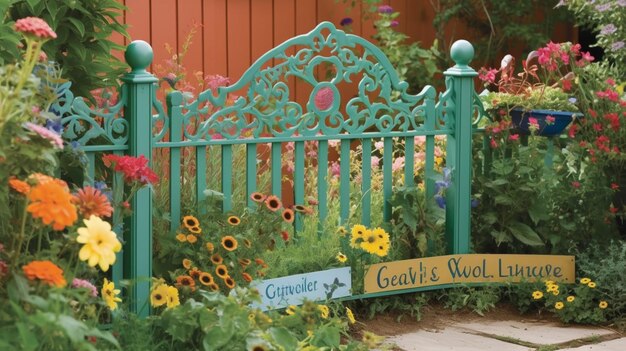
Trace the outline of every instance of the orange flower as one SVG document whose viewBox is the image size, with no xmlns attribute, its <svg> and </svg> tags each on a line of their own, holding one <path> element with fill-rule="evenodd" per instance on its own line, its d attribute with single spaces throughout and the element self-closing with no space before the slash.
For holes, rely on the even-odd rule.
<svg viewBox="0 0 626 351">
<path fill-rule="evenodd" d="M 245 247 L 246 246 L 248 248 L 250 248 L 252 244 L 250 241 L 251 240 L 245 239 L 243 239 L 243 243 Z"/>
<path fill-rule="evenodd" d="M 182 264 L 185 269 L 190 269 L 192 264 L 192 261 L 186 258 L 182 260 Z"/>
<path fill-rule="evenodd" d="M 202 272 L 199 277 L 199 279 L 200 283 L 206 286 L 211 286 L 209 285 L 214 284 L 214 280 L 212 275 L 211 274 L 206 272 Z"/>
<path fill-rule="evenodd" d="M 31 188 L 29 184 L 14 177 L 9 178 L 9 184 L 14 190 L 18 192 L 26 195 L 30 192 Z"/>
<path fill-rule="evenodd" d="M 239 259 L 239 261 L 240 265 L 244 268 L 248 266 L 251 262 L 251 260 L 246 258 L 242 259 Z"/>
<path fill-rule="evenodd" d="M 250 196 L 250 198 L 254 201 L 259 203 L 265 201 L 266 197 L 264 194 L 257 192 L 253 192 Z"/>
<path fill-rule="evenodd" d="M 260 258 L 256 258 L 255 261 L 256 264 L 263 266 L 267 265 L 266 264 L 264 260 Z"/>
<path fill-rule="evenodd" d="M 268 209 L 275 212 L 276 211 L 282 206 L 281 201 L 275 195 L 271 195 L 270 197 L 269 195 L 265 201 L 265 203 Z"/>
<path fill-rule="evenodd" d="M 235 287 L 235 282 L 230 276 L 226 276 L 224 279 L 224 282 L 227 287 L 231 289 Z"/>
<path fill-rule="evenodd" d="M 245 272 L 243 273 L 242 274 L 243 279 L 247 282 L 251 282 L 252 280 L 252 276 L 249 274 Z"/>
<path fill-rule="evenodd" d="M 78 191 L 76 195 L 73 196 L 73 201 L 78 207 L 79 211 L 84 218 L 88 218 L 92 215 L 99 217 L 110 217 L 113 211 L 113 209 L 108 200 L 108 199 L 101 191 L 90 186 L 86 186 Z"/>
<path fill-rule="evenodd" d="M 186 242 L 187 238 L 185 234 L 179 233 L 176 235 L 176 239 L 180 242 Z"/>
<path fill-rule="evenodd" d="M 206 246 L 207 251 L 212 252 L 214 251 L 214 244 L 210 242 L 208 242 L 207 241 Z"/>
<path fill-rule="evenodd" d="M 197 237 L 191 234 L 188 234 L 186 238 L 189 243 L 193 244 L 197 242 Z"/>
<path fill-rule="evenodd" d="M 213 255 L 212 254 L 210 261 L 211 259 L 211 262 L 217 265 L 222 263 L 223 262 L 223 258 L 217 253 Z"/>
<path fill-rule="evenodd" d="M 228 277 L 228 270 L 226 266 L 222 264 L 221 264 L 217 266 L 215 270 L 217 276 L 224 279 L 227 277 Z"/>
<path fill-rule="evenodd" d="M 38 184 L 42 184 L 56 180 L 55 179 L 55 178 L 39 173 L 33 173 L 35 174 L 31 174 L 28 178 L 29 180 L 33 180 Z"/>
<path fill-rule="evenodd" d="M 195 289 L 195 282 L 192 277 L 191 277 L 187 275 L 181 275 L 183 276 L 178 276 L 176 279 L 176 286 L 179 287 L 189 287 L 193 292 Z"/>
<path fill-rule="evenodd" d="M 237 240 L 233 237 L 229 235 L 222 238 L 221 243 L 225 250 L 226 249 L 228 251 L 233 251 L 237 249 L 238 245 L 238 244 Z"/>
<path fill-rule="evenodd" d="M 290 223 L 292 223 L 294 220 L 294 214 L 293 210 L 289 209 L 285 209 L 282 213 L 282 216 L 285 222 Z"/>
<path fill-rule="evenodd" d="M 208 286 L 209 289 L 214 292 L 219 291 L 219 287 L 214 281 L 212 284 L 211 282 Z"/>
<path fill-rule="evenodd" d="M 235 216 L 229 216 L 227 220 L 230 225 L 236 226 L 240 224 L 241 223 L 241 219 L 239 217 Z"/>
<path fill-rule="evenodd" d="M 32 261 L 26 265 L 22 267 L 24 273 L 29 280 L 33 280 L 38 279 L 52 286 L 60 287 L 64 287 L 66 285 L 66 281 L 63 275 L 63 270 L 49 260 L 43 261 Z"/>
<path fill-rule="evenodd" d="M 72 197 L 66 186 L 61 185 L 65 183 L 61 181 L 50 181 L 36 185 L 28 195 L 30 202 L 26 210 L 31 213 L 34 218 L 41 218 L 44 224 L 49 226 L 51 223 L 54 230 L 62 230 L 71 225 L 78 219 L 77 211 L 76 207 L 72 204 Z"/>
<path fill-rule="evenodd" d="M 189 269 L 189 276 L 193 278 L 194 279 L 198 279 L 203 272 L 198 269 L 197 267 L 193 267 L 190 271 Z"/>
</svg>

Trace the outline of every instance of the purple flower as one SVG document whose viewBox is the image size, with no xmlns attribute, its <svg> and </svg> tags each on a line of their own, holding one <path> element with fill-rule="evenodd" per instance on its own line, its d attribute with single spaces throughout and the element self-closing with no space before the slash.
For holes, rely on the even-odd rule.
<svg viewBox="0 0 626 351">
<path fill-rule="evenodd" d="M 626 7 L 626 0 L 617 0 L 616 3 L 618 6 L 622 7 Z"/>
<path fill-rule="evenodd" d="M 617 29 L 615 25 L 613 24 L 608 24 L 604 26 L 603 26 L 600 32 L 603 35 L 608 35 L 614 33 Z"/>
<path fill-rule="evenodd" d="M 440 208 L 444 209 L 446 206 L 445 198 L 444 198 L 440 195 L 435 195 L 434 197 L 437 204 Z"/>
<path fill-rule="evenodd" d="M 349 17 L 348 17 L 341 19 L 340 24 L 341 26 L 345 26 L 349 25 L 353 23 L 353 19 Z"/>
<path fill-rule="evenodd" d="M 625 42 L 623 41 L 619 41 L 614 43 L 611 45 L 611 50 L 613 51 L 617 51 L 621 49 L 625 46 Z"/>
<path fill-rule="evenodd" d="M 611 7 L 611 3 L 608 3 L 604 4 L 596 5 L 596 7 L 595 7 L 598 12 L 603 12 L 608 11 Z"/>
<path fill-rule="evenodd" d="M 471 199 L 471 207 L 474 208 L 478 207 L 480 203 L 480 200 L 476 199 Z"/>
<path fill-rule="evenodd" d="M 399 24 L 399 22 L 395 20 L 392 20 L 390 23 L 390 27 L 397 27 Z"/>
<path fill-rule="evenodd" d="M 55 121 L 53 120 L 47 120 L 46 123 L 46 128 L 60 135 L 62 132 L 63 128 L 60 120 Z"/>
<path fill-rule="evenodd" d="M 382 5 L 378 7 L 378 12 L 381 14 L 389 14 L 393 12 L 393 8 L 391 6 L 387 5 Z"/>
</svg>

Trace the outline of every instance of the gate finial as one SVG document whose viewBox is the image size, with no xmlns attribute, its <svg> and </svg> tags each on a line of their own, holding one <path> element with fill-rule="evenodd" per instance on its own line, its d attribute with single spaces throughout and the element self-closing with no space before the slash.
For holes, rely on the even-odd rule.
<svg viewBox="0 0 626 351">
<path fill-rule="evenodd" d="M 146 42 L 142 40 L 135 40 L 129 44 L 125 52 L 125 59 L 128 64 L 131 68 L 131 73 L 145 73 L 148 66 L 152 63 L 153 57 L 153 51 L 151 46 Z"/>
<path fill-rule="evenodd" d="M 456 64 L 456 68 L 461 69 L 467 69 L 469 62 L 473 59 L 474 53 L 474 49 L 471 43 L 466 40 L 456 40 L 451 47 L 450 52 L 451 57 Z"/>
</svg>

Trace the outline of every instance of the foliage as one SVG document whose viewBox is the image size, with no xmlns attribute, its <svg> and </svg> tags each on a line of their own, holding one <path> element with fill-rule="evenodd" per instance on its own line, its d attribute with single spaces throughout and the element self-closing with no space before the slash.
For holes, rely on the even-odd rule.
<svg viewBox="0 0 626 351">
<path fill-rule="evenodd" d="M 407 315 L 413 318 L 417 321 L 420 321 L 422 317 L 422 310 L 428 303 L 430 299 L 430 294 L 426 293 L 414 293 L 412 294 L 407 294 L 374 298 L 363 301 L 364 307 L 367 311 L 367 317 L 371 319 L 375 316 L 384 313 L 397 313 L 397 322 L 400 322 Z"/>
<path fill-rule="evenodd" d="M 132 315 L 123 315 L 114 321 L 114 331 L 120 334 L 122 341 L 129 341 L 131 344 L 122 343 L 129 350 L 141 350 L 145 349 L 158 350 L 184 349 L 203 350 L 262 350 L 277 349 L 292 350 L 309 348 L 314 349 L 353 350 L 367 350 L 366 344 L 355 341 L 347 333 L 351 322 L 340 305 L 332 306 L 322 305 L 306 302 L 300 307 L 291 306 L 283 313 L 272 311 L 266 313 L 249 306 L 252 302 L 258 300 L 258 294 L 251 290 L 237 288 L 230 296 L 202 291 L 197 295 L 197 299 L 189 299 L 175 309 L 169 309 L 160 314 L 142 321 L 137 319 Z M 144 340 L 133 340 L 124 334 L 133 335 Z M 146 334 L 132 334 L 137 329 Z"/>
<path fill-rule="evenodd" d="M 471 287 L 463 286 L 445 290 L 445 293 L 441 295 L 440 299 L 443 299 L 445 308 L 449 308 L 454 311 L 467 308 L 484 317 L 484 313 L 494 308 L 501 298 L 500 289 L 498 286 L 487 285 L 480 287 Z"/>
<path fill-rule="evenodd" d="M 117 79 L 127 66 L 113 55 L 113 51 L 124 48 L 111 40 L 111 35 L 115 33 L 128 37 L 125 26 L 120 23 L 118 19 L 124 7 L 117 0 L 101 0 L 97 1 L 85 0 L 0 0 L 0 13 L 6 14 L 0 24 L 0 64 L 13 62 L 19 58 L 20 52 L 16 47 L 21 38 L 12 29 L 15 20 L 31 16 L 40 17 L 47 21 L 58 36 L 56 40 L 47 42 L 43 48 L 49 59 L 63 66 L 63 76 L 74 83 L 73 92 L 80 96 L 89 96 L 91 90 L 108 86 L 117 85 Z"/>
<path fill-rule="evenodd" d="M 624 40 L 626 37 L 626 3 L 623 1 L 601 0 L 592 2 L 581 0 L 563 0 L 559 2 L 558 6 L 565 8 L 574 14 L 578 23 L 593 30 L 597 35 L 598 40 L 596 45 L 602 48 L 605 56 L 610 64 L 620 71 L 615 77 L 622 80 L 626 80 L 626 44 Z"/>
<path fill-rule="evenodd" d="M 566 19 L 567 12 L 560 9 L 554 9 L 557 0 L 546 1 L 532 0 L 515 1 L 515 7 L 506 1 L 494 0 L 479 1 L 475 0 L 436 0 L 430 2 L 435 12 L 435 17 L 433 21 L 440 52 L 447 52 L 447 48 L 451 45 L 446 39 L 451 37 L 455 40 L 458 36 L 454 24 L 460 22 L 464 28 L 469 29 L 472 37 L 472 42 L 476 50 L 475 61 L 482 60 L 476 65 L 486 65 L 495 60 L 501 53 L 516 51 L 525 52 L 546 42 L 552 35 L 556 24 Z M 442 61 L 439 66 L 445 66 L 448 62 Z M 522 21 L 514 21 L 510 19 L 525 19 Z M 543 15 L 535 16 L 538 12 Z"/>
<path fill-rule="evenodd" d="M 605 310 L 605 314 L 608 319 L 624 322 L 626 318 L 626 278 L 623 273 L 626 269 L 626 242 L 616 240 L 603 243 L 598 241 L 588 245 L 586 249 L 577 254 L 577 267 L 582 276 L 593 277 L 597 283 L 598 294 L 604 299 L 609 302 L 609 307 Z"/>
<path fill-rule="evenodd" d="M 554 313 L 562 322 L 567 323 L 576 322 L 574 323 L 596 324 L 601 323 L 606 321 L 606 311 L 610 304 L 602 296 L 597 288 L 598 284 L 589 278 L 584 277 L 580 279 L 578 284 L 559 284 L 549 280 L 542 282 L 530 283 L 526 286 L 522 285 L 522 289 L 528 291 L 528 286 L 532 286 L 533 292 L 525 296 L 527 299 L 532 301 L 531 306 Z M 522 308 L 528 308 L 527 304 L 521 303 Z"/>
</svg>

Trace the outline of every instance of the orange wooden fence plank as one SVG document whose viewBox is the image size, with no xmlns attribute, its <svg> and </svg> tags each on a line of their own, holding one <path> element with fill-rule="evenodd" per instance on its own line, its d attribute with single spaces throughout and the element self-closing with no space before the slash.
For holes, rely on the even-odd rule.
<svg viewBox="0 0 626 351">
<path fill-rule="evenodd" d="M 198 71 L 202 80 L 203 62 L 203 34 L 201 26 L 202 24 L 202 0 L 185 0 L 177 2 L 178 7 L 177 11 L 178 23 L 178 52 L 182 52 L 184 44 L 190 34 L 195 32 L 191 38 L 191 43 L 188 48 L 184 58 L 184 64 L 187 71 L 187 75 L 186 80 L 194 85 L 197 81 L 195 75 Z"/>
<path fill-rule="evenodd" d="M 397 27 L 395 27 L 396 30 L 403 33 L 406 33 L 407 23 L 407 12 L 406 14 L 407 6 L 407 0 L 391 0 L 389 5 L 393 8 L 395 12 L 400 12 L 400 15 L 396 19 L 399 23 Z M 416 0 L 411 0 L 414 1 Z"/>
<path fill-rule="evenodd" d="M 247 0 L 230 0 L 227 4 L 227 28 L 228 74 L 232 82 L 236 82 L 250 65 L 250 43 L 251 39 L 250 32 L 250 2 Z"/>
<path fill-rule="evenodd" d="M 295 11 L 296 27 L 295 34 L 297 35 L 304 34 L 312 30 L 317 24 L 316 1 L 302 1 L 300 2 L 296 2 Z M 295 80 L 295 99 L 304 109 L 308 101 L 311 90 L 310 84 L 300 80 Z M 300 48 L 296 48 L 298 51 Z"/>
<path fill-rule="evenodd" d="M 177 21 L 172 21 L 172 14 L 176 14 L 176 0 L 159 0 L 153 2 L 150 10 L 152 18 L 152 24 L 151 28 L 152 36 L 152 40 L 151 44 L 153 48 L 154 54 L 153 64 L 155 69 L 154 72 L 159 74 L 170 73 L 171 69 L 168 68 L 165 61 L 171 58 L 171 54 L 166 51 L 166 43 L 171 47 L 174 53 L 176 53 L 178 40 L 176 31 Z"/>
<path fill-rule="evenodd" d="M 274 20 L 273 13 L 273 0 L 255 0 L 251 2 L 251 63 L 253 63 L 261 56 L 274 47 L 273 36 L 273 24 Z"/>
<path fill-rule="evenodd" d="M 114 32 L 109 39 L 115 43 L 124 46 L 126 45 L 126 38 L 121 35 L 118 33 Z M 113 51 L 113 55 L 117 58 L 121 60 L 124 60 L 124 51 L 119 51 L 115 50 L 117 51 Z M 125 24 L 125 11 L 121 11 L 120 16 L 116 17 L 121 24 Z M 125 0 L 119 0 L 119 4 L 125 5 Z"/>
<path fill-rule="evenodd" d="M 204 71 L 205 75 L 210 74 L 218 74 L 224 76 L 228 76 L 227 28 L 226 20 L 227 16 L 227 0 L 204 0 L 203 7 L 203 41 Z"/>
<path fill-rule="evenodd" d="M 129 26 L 128 31 L 132 40 L 144 40 L 151 43 L 150 22 L 150 4 L 151 0 L 126 0 L 126 5 L 129 9 L 126 13 L 126 19 Z"/>
</svg>

